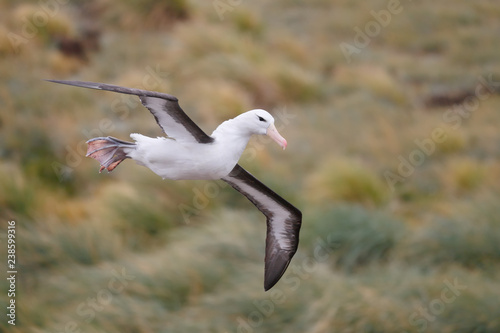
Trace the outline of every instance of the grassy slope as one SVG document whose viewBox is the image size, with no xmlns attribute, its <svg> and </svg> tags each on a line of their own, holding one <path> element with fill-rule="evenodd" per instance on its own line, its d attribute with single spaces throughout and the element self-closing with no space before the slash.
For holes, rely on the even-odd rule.
<svg viewBox="0 0 500 333">
<path fill-rule="evenodd" d="M 211 2 L 176 2 L 168 8 L 149 0 L 137 11 L 135 1 L 108 1 L 85 8 L 65 6 L 14 54 L 7 39 L 0 37 L 0 75 L 5 78 L 0 86 L 0 219 L 18 221 L 18 324 L 13 331 L 162 332 L 338 332 L 498 332 L 500 325 L 498 314 L 500 296 L 495 280 L 500 271 L 499 194 L 499 96 L 491 95 L 458 123 L 446 122 L 443 117 L 451 107 L 425 107 L 425 98 L 434 94 L 476 88 L 479 76 L 500 79 L 500 63 L 497 58 L 500 8 L 491 1 L 402 3 L 403 10 L 348 63 L 339 48 L 340 42 L 353 43 L 355 25 L 363 29 L 372 18 L 369 11 L 387 9 L 387 2 L 335 1 L 243 3 L 219 17 Z M 109 135 L 125 138 L 131 131 L 160 135 L 152 119 L 135 101 L 110 94 L 47 84 L 41 78 L 67 78 L 99 81 L 169 92 L 179 97 L 185 110 L 209 132 L 221 121 L 250 108 L 261 107 L 290 117 L 276 117 L 283 135 L 290 141 L 286 152 L 256 138 L 242 159 L 242 164 L 301 208 L 305 216 L 300 248 L 283 280 L 269 293 L 262 292 L 264 221 L 248 202 L 221 184 L 212 182 L 160 182 L 151 172 L 127 162 L 111 174 L 97 175 L 95 162 L 84 158 L 84 141 L 92 136 Z M 88 12 L 97 13 L 102 27 L 102 45 L 87 65 L 58 53 L 51 38 L 56 35 L 76 36 Z M 442 128 L 447 136 L 426 160 L 392 190 L 384 177 L 387 171 L 398 173 L 399 156 L 408 159 L 422 140 L 430 138 L 436 128 Z M 41 10 L 37 2 L 21 6 L 6 2 L 0 4 L 2 31 L 22 32 L 21 20 Z M 112 281 L 124 271 L 123 288 Z M 0 297 L 0 306 L 6 306 L 5 292 Z M 465 287 L 450 290 L 449 283 Z"/>
</svg>

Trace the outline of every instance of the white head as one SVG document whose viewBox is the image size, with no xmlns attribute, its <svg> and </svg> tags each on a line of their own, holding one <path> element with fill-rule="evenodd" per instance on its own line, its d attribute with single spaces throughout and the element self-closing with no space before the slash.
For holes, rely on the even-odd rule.
<svg viewBox="0 0 500 333">
<path fill-rule="evenodd" d="M 276 128 L 274 124 L 274 119 L 272 115 L 268 112 L 262 109 L 255 109 L 244 113 L 235 118 L 238 118 L 244 120 L 245 128 L 252 134 L 268 135 L 284 149 L 287 147 L 287 142 L 279 133 Z"/>
</svg>

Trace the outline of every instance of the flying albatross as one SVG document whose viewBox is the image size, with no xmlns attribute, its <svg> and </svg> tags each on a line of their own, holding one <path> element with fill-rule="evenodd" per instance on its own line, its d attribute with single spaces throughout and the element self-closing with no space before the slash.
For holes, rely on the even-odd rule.
<svg viewBox="0 0 500 333">
<path fill-rule="evenodd" d="M 112 172 L 125 158 L 131 158 L 139 164 L 147 167 L 164 179 L 222 179 L 250 200 L 267 217 L 267 226 L 264 287 L 266 291 L 273 287 L 285 272 L 298 246 L 302 215 L 300 211 L 253 176 L 239 165 L 238 161 L 253 134 L 266 134 L 279 144 L 284 150 L 288 143 L 278 132 L 274 124 L 274 119 L 267 111 L 260 109 L 252 110 L 224 122 L 209 136 L 192 121 L 181 108 L 176 97 L 164 93 L 128 88 L 107 84 L 77 81 L 47 80 L 57 83 L 139 96 L 142 103 L 153 115 L 167 137 L 152 138 L 136 133 L 130 135 L 135 142 L 127 142 L 111 137 L 98 137 L 89 140 L 87 155 L 100 163 L 100 172 L 105 169 Z"/>
</svg>

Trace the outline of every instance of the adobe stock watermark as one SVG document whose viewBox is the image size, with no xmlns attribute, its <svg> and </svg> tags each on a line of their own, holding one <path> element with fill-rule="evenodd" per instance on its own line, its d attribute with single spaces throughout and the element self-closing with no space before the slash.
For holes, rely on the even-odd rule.
<svg viewBox="0 0 500 333">
<path fill-rule="evenodd" d="M 18 33 L 10 32 L 6 34 L 15 53 L 19 52 L 21 47 L 31 41 L 38 35 L 41 28 L 45 27 L 49 23 L 50 19 L 57 15 L 61 11 L 61 7 L 69 2 L 69 0 L 39 0 L 38 5 L 39 9 L 30 16 L 21 18 L 22 24 L 20 31 Z"/>
<path fill-rule="evenodd" d="M 326 262 L 331 256 L 334 251 L 342 245 L 330 234 L 324 238 L 318 237 L 312 255 L 303 259 L 300 263 L 295 263 L 288 268 L 289 273 L 284 276 L 281 281 L 266 294 L 268 298 L 261 300 L 255 300 L 251 303 L 255 309 L 245 316 L 238 316 L 236 320 L 237 322 L 236 333 L 252 333 L 264 323 L 265 319 L 271 317 L 278 306 L 284 303 L 287 299 L 287 294 L 298 289 L 303 281 L 309 279 L 316 270 L 318 264 Z"/>
<path fill-rule="evenodd" d="M 416 139 L 413 141 L 416 147 L 405 157 L 399 154 L 398 159 L 399 163 L 397 169 L 397 173 L 386 170 L 384 173 L 384 177 L 388 186 L 393 193 L 396 184 L 403 182 L 414 173 L 416 169 L 424 164 L 426 160 L 436 152 L 438 144 L 445 142 L 448 138 L 447 129 L 457 130 L 461 127 L 464 120 L 470 118 L 473 113 L 477 110 L 481 103 L 489 98 L 494 94 L 500 91 L 500 81 L 494 81 L 492 73 L 487 76 L 479 76 L 474 91 L 474 95 L 468 96 L 461 104 L 457 104 L 446 110 L 442 116 L 442 123 L 434 128 L 428 136 L 422 139 Z"/>
<path fill-rule="evenodd" d="M 362 29 L 356 25 L 353 29 L 355 34 L 351 43 L 343 42 L 338 45 L 348 63 L 351 63 L 353 55 L 358 54 L 371 43 L 372 39 L 377 37 L 385 27 L 387 27 L 391 22 L 393 17 L 399 14 L 404 10 L 400 0 L 388 0 L 386 9 L 378 10 L 380 11 L 371 10 L 370 14 L 374 19 L 367 22 Z M 413 0 L 406 0 L 411 1 Z"/>
<path fill-rule="evenodd" d="M 112 276 L 108 281 L 107 285 L 99 290 L 90 297 L 83 301 L 76 307 L 75 312 L 79 316 L 79 320 L 72 320 L 67 322 L 63 325 L 62 330 L 57 330 L 57 333 L 83 333 L 80 327 L 82 321 L 89 323 L 94 320 L 97 314 L 105 309 L 113 300 L 113 298 L 123 292 L 130 282 L 134 280 L 135 276 L 128 274 L 123 266 L 120 272 L 114 269 L 110 271 Z"/>
<path fill-rule="evenodd" d="M 232 12 L 235 8 L 243 3 L 243 0 L 214 0 L 212 3 L 213 6 L 218 15 L 220 20 L 222 21 L 224 20 L 224 16 L 226 12 Z"/>
<path fill-rule="evenodd" d="M 408 320 L 411 326 L 417 328 L 418 332 L 425 332 L 430 325 L 432 323 L 436 321 L 437 317 L 443 313 L 449 305 L 456 301 L 456 300 L 462 293 L 462 291 L 467 289 L 467 286 L 460 284 L 457 278 L 453 278 L 453 282 L 447 279 L 443 281 L 444 286 L 442 289 L 439 297 L 432 300 L 426 305 L 420 305 L 416 307 L 416 310 L 409 315 Z"/>
<path fill-rule="evenodd" d="M 97 127 L 91 130 L 84 129 L 81 131 L 85 139 L 78 142 L 75 147 L 68 145 L 65 146 L 66 155 L 65 156 L 65 164 L 55 161 L 51 164 L 52 168 L 56 174 L 60 183 L 70 178 L 74 170 L 82 163 L 83 159 L 86 155 L 87 149 L 87 141 L 95 137 L 105 136 L 109 133 L 115 130 L 116 127 L 112 119 L 105 117 L 100 120 Z M 111 110 L 120 120 L 124 120 L 129 117 L 131 111 L 139 105 L 140 101 L 138 97 L 134 95 L 119 94 L 115 93 L 116 97 L 111 101 Z M 147 66 L 145 69 L 146 73 L 143 78 L 141 84 L 140 89 L 151 90 L 158 90 L 161 86 L 163 82 L 170 74 L 161 70 L 158 64 L 156 67 Z"/>
<path fill-rule="evenodd" d="M 202 186 L 194 186 L 192 189 L 193 197 L 190 205 L 183 203 L 179 204 L 178 208 L 183 218 L 184 224 L 190 224 L 192 217 L 200 214 L 201 211 L 207 208 L 211 201 L 219 195 L 220 190 L 230 185 L 223 181 L 211 181 L 206 183 Z M 248 147 L 243 154 L 240 160 L 249 162 L 253 160 L 257 157 L 258 152 L 262 150 L 271 143 L 271 139 L 265 135 L 258 135 L 253 145 Z M 275 120 L 277 129 L 281 132 L 296 116 L 296 115 L 289 113 L 286 107 L 285 107 L 273 113 Z"/>
</svg>

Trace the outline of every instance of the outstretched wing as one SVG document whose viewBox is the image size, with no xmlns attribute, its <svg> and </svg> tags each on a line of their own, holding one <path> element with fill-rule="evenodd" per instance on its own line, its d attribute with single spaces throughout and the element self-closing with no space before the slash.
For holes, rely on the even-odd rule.
<svg viewBox="0 0 500 333">
<path fill-rule="evenodd" d="M 249 199 L 267 218 L 267 229 L 265 263 L 265 276 L 264 287 L 266 291 L 273 287 L 279 280 L 284 273 L 297 249 L 299 240 L 299 234 L 302 218 L 302 213 L 295 207 L 266 186 L 237 164 L 231 172 L 227 176 L 222 179 Z"/>
<path fill-rule="evenodd" d="M 177 98 L 169 94 L 137 89 L 127 88 L 119 86 L 100 83 L 77 81 L 48 80 L 46 81 L 87 88 L 110 91 L 125 94 L 138 95 L 142 103 L 152 113 L 162 130 L 170 137 L 180 141 L 184 141 L 200 143 L 209 143 L 213 142 L 213 138 L 208 135 L 193 122 L 180 107 Z"/>
</svg>

